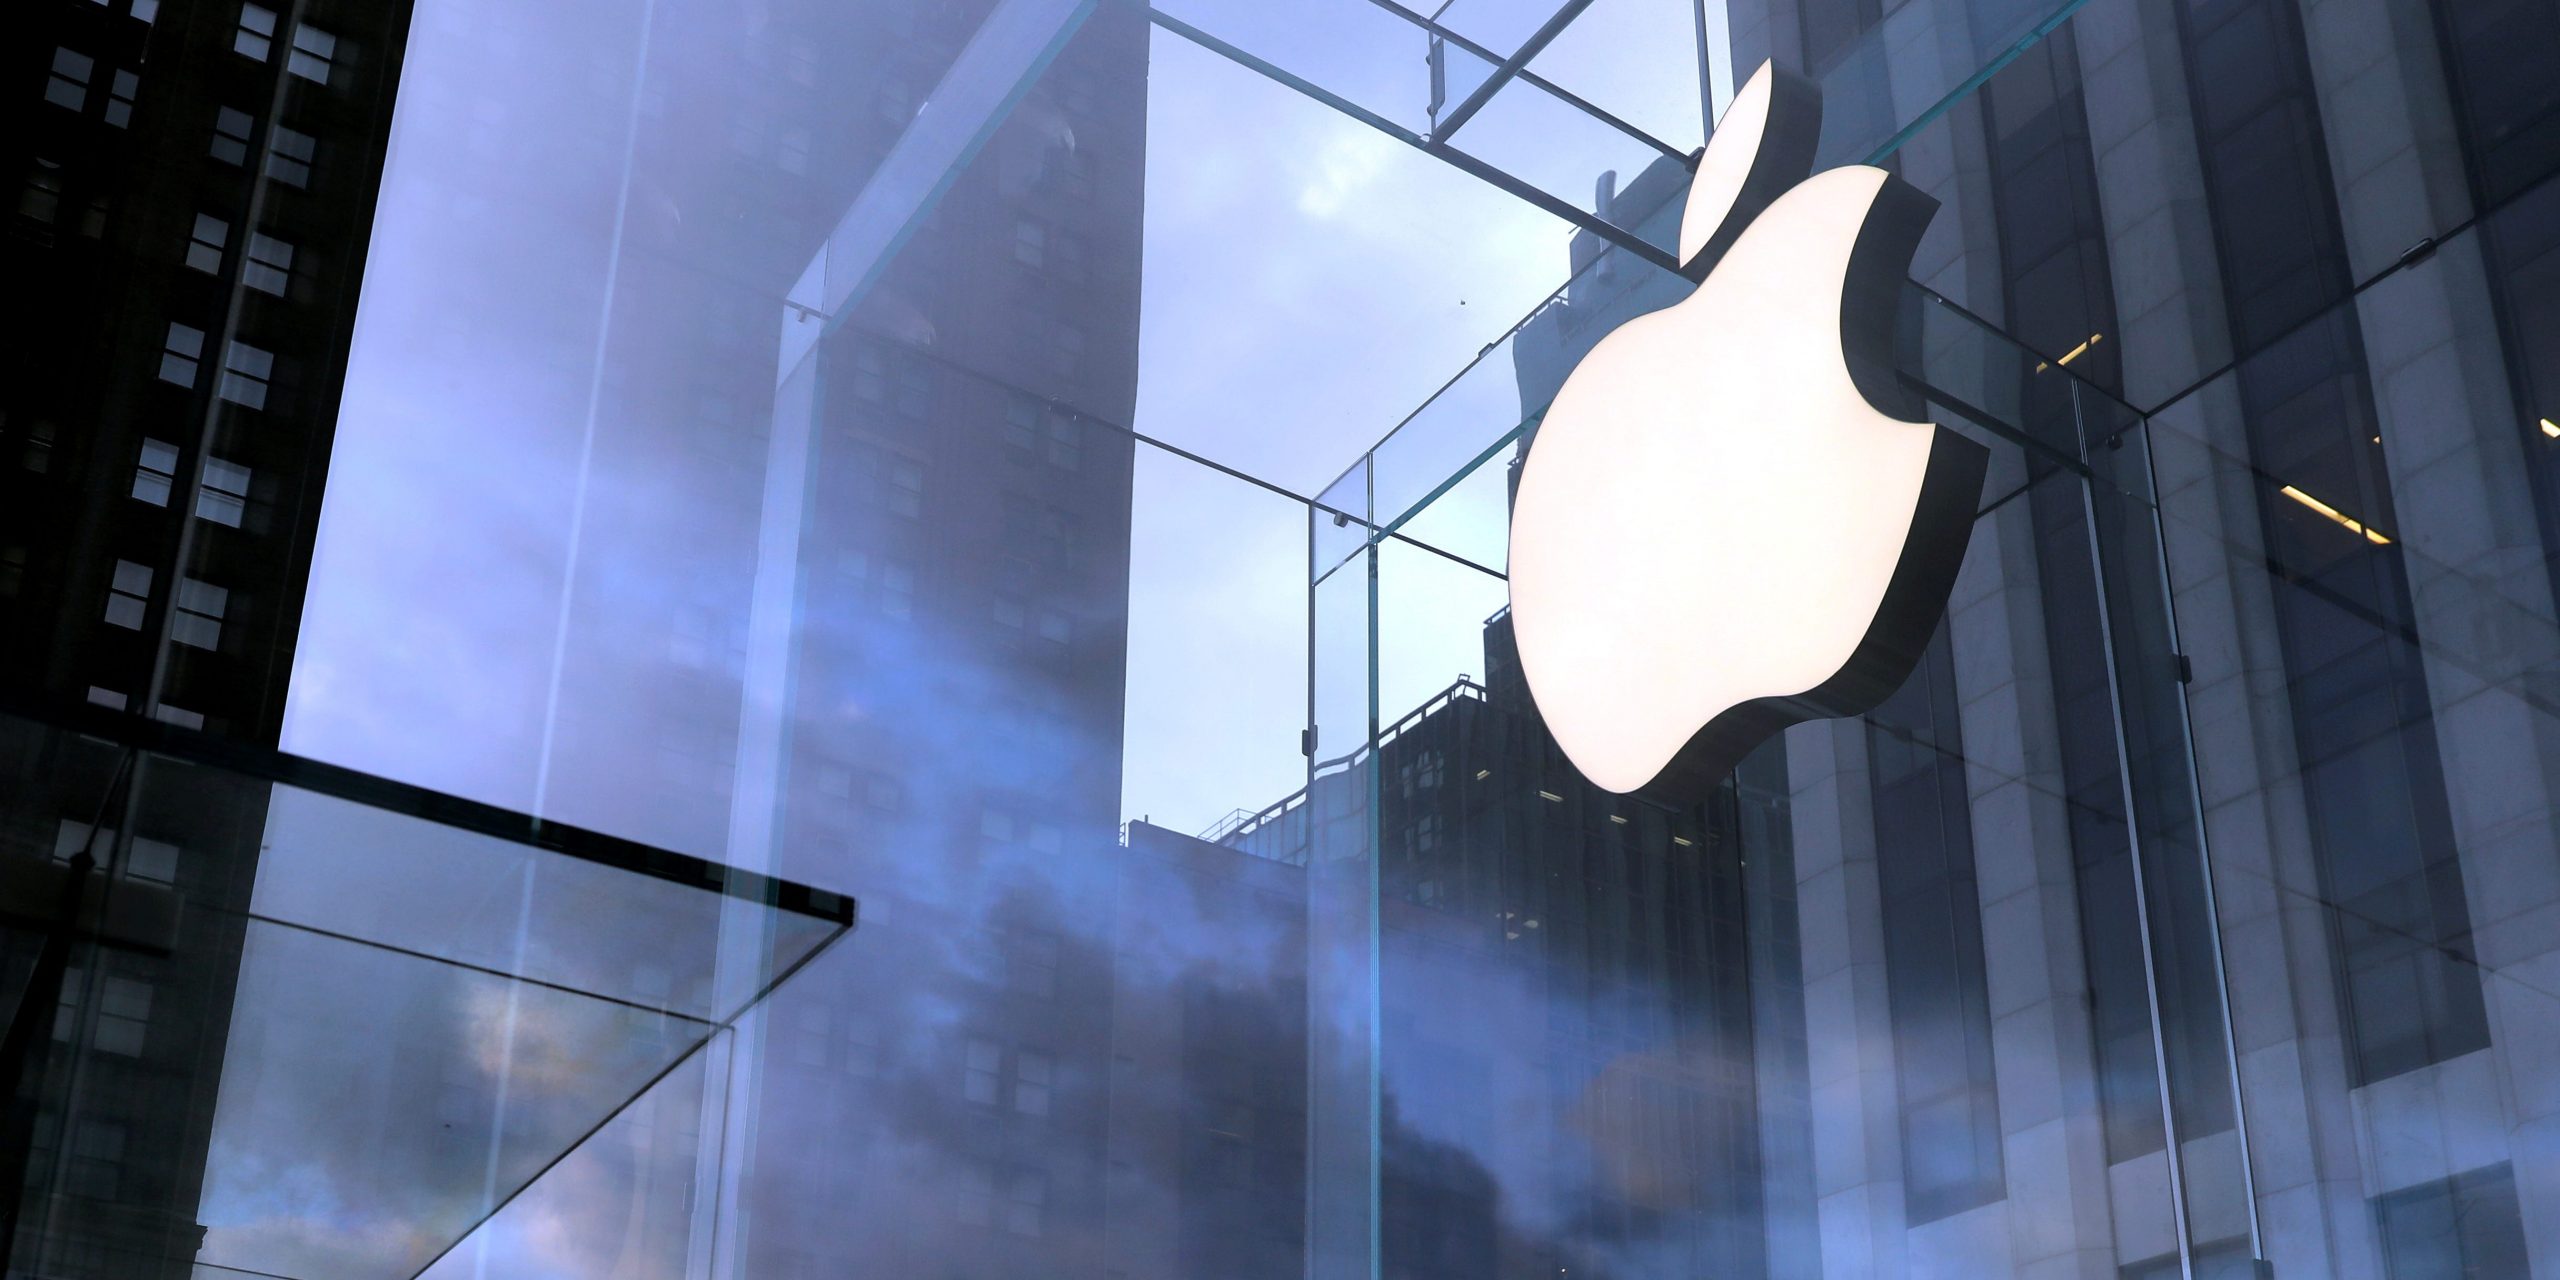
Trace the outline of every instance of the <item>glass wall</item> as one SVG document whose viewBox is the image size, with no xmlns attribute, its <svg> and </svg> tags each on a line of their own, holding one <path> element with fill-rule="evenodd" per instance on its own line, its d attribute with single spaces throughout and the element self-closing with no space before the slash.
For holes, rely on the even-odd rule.
<svg viewBox="0 0 2560 1280">
<path fill-rule="evenodd" d="M 34 0 L 24 10 L 11 262 L 65 303 L 22 303 L 47 336 L 9 354 L 0 573 L 8 652 L 0 1043 L 0 1269 L 17 1276 L 1239 1277 L 2560 1276 L 2560 814 L 2560 574 L 2560 177 L 2554 0 L 1308 0 L 576 0 L 555 4 Z M 1899 387 L 1992 459 L 1952 595 L 1913 674 L 1864 716 L 1794 725 L 1694 794 L 1617 794 L 1586 781 L 1543 727 L 1508 614 L 1510 502 L 1559 388 L 1620 325 L 1688 298 L 1678 223 L 1716 113 L 1766 60 L 1820 88 L 1819 163 L 1882 166 L 1937 202 L 1890 319 Z"/>
</svg>

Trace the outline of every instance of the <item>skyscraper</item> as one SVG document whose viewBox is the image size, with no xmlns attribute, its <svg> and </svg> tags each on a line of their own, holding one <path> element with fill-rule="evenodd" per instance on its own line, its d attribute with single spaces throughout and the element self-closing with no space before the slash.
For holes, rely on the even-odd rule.
<svg viewBox="0 0 2560 1280">
<path fill-rule="evenodd" d="M 0 255 L 18 298 L 0 403 L 0 660 L 10 706 L 55 719 L 97 706 L 257 745 L 277 740 L 407 14 L 406 5 L 80 2 L 21 5 L 10 12 L 5 169 L 16 193 Z M 67 1277 L 192 1275 L 205 1156 L 266 802 L 265 787 L 175 771 L 17 720 L 8 731 L 7 877 L 16 909 L 0 934 L 0 954 L 19 989 L 0 1072 L 9 1109 L 0 1146 L 0 1254 Z M 103 915 L 74 907 L 65 878 L 94 863 L 87 876 Z"/>
</svg>

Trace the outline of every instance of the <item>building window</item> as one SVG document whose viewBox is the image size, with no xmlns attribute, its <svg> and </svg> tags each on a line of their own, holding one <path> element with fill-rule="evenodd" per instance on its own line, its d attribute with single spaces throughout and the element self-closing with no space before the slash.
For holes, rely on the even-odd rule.
<svg viewBox="0 0 2560 1280">
<path fill-rule="evenodd" d="M 273 364 L 273 354 L 261 348 L 235 341 L 226 344 L 223 371 L 217 387 L 217 395 L 221 398 L 251 409 L 265 408 Z"/>
<path fill-rule="evenodd" d="M 136 836 L 130 842 L 123 855 L 123 873 L 129 878 L 164 884 L 174 883 L 180 854 L 179 847 L 169 842 Z M 65 864 L 85 847 L 97 862 L 104 862 L 118 835 L 115 828 L 93 829 L 89 824 L 65 817 L 58 822 L 53 861 Z M 105 691 L 92 689 L 91 702 L 99 701 L 96 695 Z M 118 694 L 113 705 L 119 710 L 124 703 Z"/>
<path fill-rule="evenodd" d="M 48 102 L 74 112 L 84 109 L 95 63 L 91 57 L 65 47 L 58 47 L 54 53 L 44 95 Z"/>
<path fill-rule="evenodd" d="M 98 988 L 99 1014 L 91 1047 L 100 1052 L 126 1057 L 142 1056 L 154 992 L 150 983 L 113 975 L 103 977 Z M 65 973 L 53 1038 L 64 1043 L 75 1043 L 79 1030 L 78 994 L 85 988 L 86 972 L 75 967 Z"/>
<path fill-rule="evenodd" d="M 272 130 L 265 168 L 266 176 L 297 188 L 307 187 L 316 153 L 316 140 L 310 135 L 278 125 Z"/>
<path fill-rule="evenodd" d="M 252 469 L 221 459 L 208 457 L 200 484 L 195 509 L 196 517 L 233 528 L 241 527 L 252 476 Z"/>
<path fill-rule="evenodd" d="M 60 164 L 37 157 L 31 166 L 20 198 L 19 211 L 22 216 L 37 222 L 49 224 L 57 218 L 62 190 L 62 178 Z"/>
<path fill-rule="evenodd" d="M 1045 1174 L 1037 1170 L 1017 1170 L 1007 1174 L 1003 1226 L 1008 1233 L 1028 1237 L 1042 1235 L 1047 1183 Z"/>
<path fill-rule="evenodd" d="M 235 52 L 262 62 L 270 59 L 273 39 L 277 28 L 277 16 L 274 11 L 255 4 L 243 4 L 233 38 Z"/>
<path fill-rule="evenodd" d="M 220 647 L 221 625 L 227 606 L 228 590 L 191 577 L 182 576 L 176 595 L 176 607 L 171 619 L 171 637 L 175 642 L 214 651 Z"/>
<path fill-rule="evenodd" d="M 157 376 L 162 380 L 192 389 L 195 385 L 205 337 L 201 330 L 174 322 L 169 325 Z"/>
<path fill-rule="evenodd" d="M 1037 629 L 1042 639 L 1061 646 L 1072 642 L 1072 623 L 1063 613 L 1045 609 L 1040 612 Z"/>
<path fill-rule="evenodd" d="M 994 1040 L 972 1037 L 966 1041 L 964 1069 L 964 1097 L 968 1102 L 992 1106 L 1000 1104 L 1002 1084 L 1001 1067 L 1002 1049 Z"/>
<path fill-rule="evenodd" d="M 1003 441 L 1010 447 L 1027 453 L 1037 451 L 1043 407 L 1037 398 L 1023 393 L 1015 393 L 1009 397 L 1003 427 Z"/>
<path fill-rule="evenodd" d="M 138 92 L 139 78 L 137 73 L 119 68 L 111 76 L 109 101 L 104 113 L 105 122 L 112 127 L 122 128 L 128 127 Z"/>
<path fill-rule="evenodd" d="M 1011 935 L 1006 952 L 1007 982 L 1012 989 L 1030 995 L 1045 997 L 1055 993 L 1059 954 L 1059 940 L 1054 934 L 1035 931 L 1017 931 Z"/>
<path fill-rule="evenodd" d="M 888 393 L 887 384 L 888 374 L 886 353 L 874 344 L 865 342 L 857 345 L 854 352 L 853 391 L 857 398 L 874 403 L 885 402 Z"/>
<path fill-rule="evenodd" d="M 1072 324 L 1062 321 L 1056 326 L 1052 368 L 1062 376 L 1072 377 L 1080 373 L 1083 366 L 1086 343 L 1084 332 Z"/>
<path fill-rule="evenodd" d="M 2390 1275 L 2397 1277 L 2522 1277 L 2531 1273 L 2511 1166 L 2500 1164 L 2384 1195 L 2374 1201 Z"/>
<path fill-rule="evenodd" d="M 104 611 L 104 619 L 108 624 L 132 630 L 140 630 L 143 624 L 154 576 L 150 567 L 119 559 L 115 564 Z"/>
<path fill-rule="evenodd" d="M 223 250 L 227 243 L 229 223 L 208 214 L 198 213 L 195 218 L 184 260 L 186 266 L 208 274 L 218 274 L 221 268 Z"/>
<path fill-rule="evenodd" d="M 290 243 L 252 230 L 248 237 L 242 275 L 243 284 L 281 298 L 285 293 L 289 282 L 295 249 Z"/>
<path fill-rule="evenodd" d="M 117 711 L 124 711 L 128 705 L 128 699 L 124 693 L 98 686 L 90 686 L 86 693 L 86 702 Z"/>
<path fill-rule="evenodd" d="M 2314 862 L 2328 910 L 2341 1018 L 2358 1086 L 2460 1055 L 2490 1042 L 2479 972 L 2469 960 L 2471 927 L 2425 663 L 2418 647 L 2409 570 L 2396 543 L 2392 488 L 2379 447 L 2376 399 L 2356 310 L 2307 37 L 2295 6 L 2267 0 L 2199 8 L 2176 6 L 2188 59 L 2189 94 L 2233 345 L 2243 356 L 2234 373 L 2253 472 L 2263 478 L 2258 513 Z"/>
<path fill-rule="evenodd" d="M 127 1142 L 127 1126 L 120 1122 L 96 1118 L 82 1118 L 78 1123 L 71 1142 L 67 1181 L 73 1194 L 100 1200 L 112 1200 L 118 1197 Z"/>
<path fill-rule="evenodd" d="M 163 703 L 152 712 L 153 718 L 184 729 L 199 730 L 204 727 L 205 717 L 200 713 L 173 704 Z"/>
<path fill-rule="evenodd" d="M 1069 471 L 1079 470 L 1081 461 L 1081 425 L 1074 416 L 1066 412 L 1053 410 L 1047 418 L 1048 458 L 1053 465 Z"/>
<path fill-rule="evenodd" d="M 210 152 L 213 158 L 235 166 L 245 164 L 254 121 L 248 113 L 226 106 L 218 109 Z"/>
<path fill-rule="evenodd" d="M 156 439 L 147 438 L 142 441 L 140 456 L 131 492 L 131 497 L 157 506 L 167 506 L 179 454 L 176 446 Z"/>
<path fill-rule="evenodd" d="M 1980 909 L 1951 647 L 1942 624 L 1912 676 L 1869 717 L 1867 729 L 1872 810 L 1883 922 L 1888 1017 L 1893 1033 L 1902 1118 L 1905 1187 L 1911 1222 L 1927 1223 L 2001 1198 L 2004 1179 Z"/>
<path fill-rule="evenodd" d="M 38 422 L 31 425 L 21 462 L 24 469 L 41 474 L 49 472 L 54 440 L 54 429 L 52 423 Z"/>
<path fill-rule="evenodd" d="M 1044 264 L 1046 253 L 1046 231 L 1040 224 L 1027 219 L 1017 221 L 1013 244 L 1013 256 L 1018 263 L 1037 268 Z"/>
<path fill-rule="evenodd" d="M 911 358 L 902 362 L 900 369 L 897 407 L 901 413 L 913 418 L 921 419 L 930 416 L 934 392 L 934 371 L 921 360 Z"/>
<path fill-rule="evenodd" d="M 287 66 L 288 73 L 325 86 L 330 82 L 338 39 L 332 34 L 308 24 L 300 24 L 294 31 Z"/>
<path fill-rule="evenodd" d="M 1045 1117 L 1050 1112 L 1053 1065 L 1052 1060 L 1045 1054 L 1023 1049 L 1016 1054 L 1014 1078 L 1013 1105 L 1015 1111 L 1026 1116 Z"/>
<path fill-rule="evenodd" d="M 887 494 L 887 507 L 900 516 L 915 517 L 921 513 L 921 497 L 925 483 L 925 467 L 920 461 L 902 456 L 891 456 L 888 467 L 890 483 Z"/>
</svg>

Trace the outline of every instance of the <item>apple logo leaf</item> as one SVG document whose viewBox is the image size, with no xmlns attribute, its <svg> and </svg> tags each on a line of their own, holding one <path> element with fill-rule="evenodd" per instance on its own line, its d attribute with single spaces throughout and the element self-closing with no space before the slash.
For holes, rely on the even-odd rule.
<svg viewBox="0 0 2560 1280">
<path fill-rule="evenodd" d="M 1893 350 L 1900 292 L 1937 202 L 1887 171 L 1859 164 L 1811 174 L 1822 101 L 1813 83 L 1765 63 L 1737 95 L 1701 157 L 1683 213 L 1679 256 L 1698 289 L 1677 304 L 1626 322 L 1596 345 L 1559 388 L 1529 449 L 1513 506 L 1509 588 L 1521 668 L 1544 722 L 1575 766 L 1602 788 L 1695 803 L 1748 751 L 1791 723 L 1870 711 L 1909 676 L 1943 611 L 1970 536 L 1989 455 L 1983 447 L 1923 418 L 1925 401 L 1898 376 Z"/>
</svg>

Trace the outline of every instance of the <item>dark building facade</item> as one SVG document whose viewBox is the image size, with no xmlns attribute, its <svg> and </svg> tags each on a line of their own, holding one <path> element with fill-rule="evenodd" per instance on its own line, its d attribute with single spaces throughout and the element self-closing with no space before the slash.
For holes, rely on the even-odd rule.
<svg viewBox="0 0 2560 1280">
<path fill-rule="evenodd" d="M 1300 867 L 1344 857 L 1339 820 L 1374 806 L 1380 910 L 1375 941 L 1381 1274 L 1423 1280 L 1485 1275 L 1620 1274 L 1632 1257 L 1664 1272 L 1763 1265 L 1759 1123 L 1740 830 L 1731 793 L 1685 810 L 1611 794 L 1580 778 L 1539 722 L 1513 656 L 1507 614 L 1485 625 L 1486 683 L 1463 680 L 1381 730 L 1375 748 L 1323 766 L 1312 788 L 1261 811 L 1219 838 L 1227 846 Z"/>
<path fill-rule="evenodd" d="M 124 713 L 255 746 L 277 741 L 405 30 L 406 5 L 144 3 L 24 5 L 9 16 L 6 169 L 17 192 L 0 245 L 16 300 L 0 414 L 0 663 L 8 672 L 7 912 L 0 948 L 11 991 L 0 1184 L 10 1274 L 133 1277 L 193 1275 L 208 1148 L 267 802 L 265 786 L 130 756 L 14 716 Z"/>
</svg>

